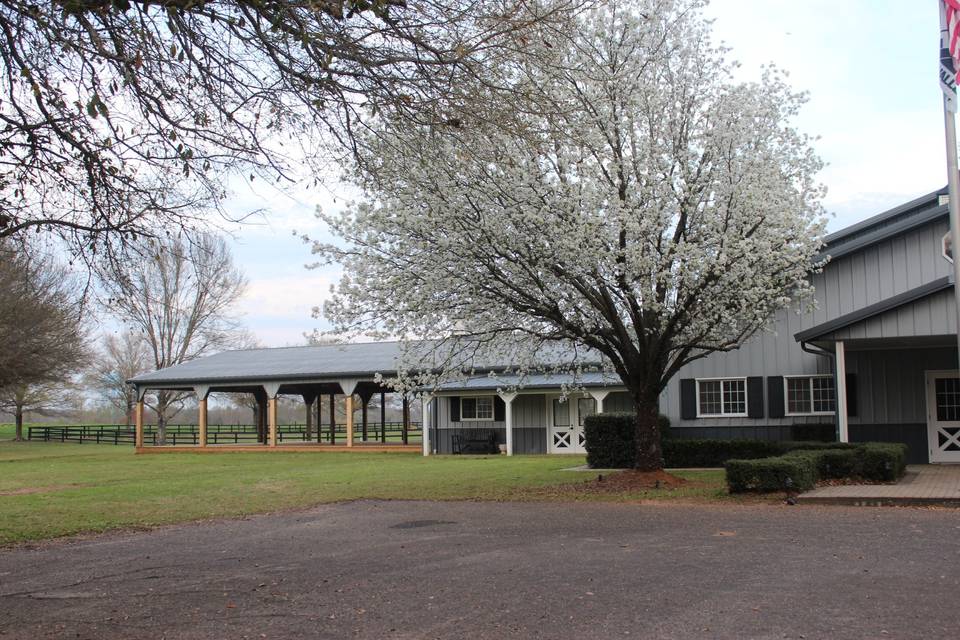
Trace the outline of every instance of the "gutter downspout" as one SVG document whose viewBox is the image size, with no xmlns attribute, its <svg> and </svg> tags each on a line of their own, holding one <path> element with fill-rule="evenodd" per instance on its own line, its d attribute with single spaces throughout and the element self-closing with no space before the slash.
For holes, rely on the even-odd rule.
<svg viewBox="0 0 960 640">
<path fill-rule="evenodd" d="M 840 389 L 836 377 L 836 358 L 834 353 L 819 347 L 809 345 L 806 341 L 800 341 L 800 348 L 805 352 L 814 355 L 827 357 L 831 362 L 831 369 L 834 373 L 835 383 L 835 390 Z M 840 408 L 841 404 L 838 397 L 835 402 L 835 437 L 837 442 L 840 442 Z"/>
</svg>

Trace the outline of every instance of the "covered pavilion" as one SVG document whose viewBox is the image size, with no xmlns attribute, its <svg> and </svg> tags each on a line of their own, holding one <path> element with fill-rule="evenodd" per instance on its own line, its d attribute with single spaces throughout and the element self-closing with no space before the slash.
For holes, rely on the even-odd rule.
<svg viewBox="0 0 960 640">
<path fill-rule="evenodd" d="M 379 342 L 227 351 L 172 367 L 136 376 L 128 381 L 136 390 L 135 439 L 137 451 L 230 450 L 252 450 L 251 445 L 209 445 L 207 435 L 208 396 L 214 392 L 250 393 L 256 401 L 258 443 L 272 450 L 334 450 L 420 451 L 420 445 L 409 443 L 411 395 L 402 396 L 403 418 L 400 443 L 387 442 L 383 427 L 379 432 L 379 441 L 367 441 L 368 405 L 374 394 L 380 394 L 381 425 L 385 424 L 385 399 L 387 394 L 396 392 L 378 381 L 396 374 L 400 342 Z M 144 447 L 144 397 L 147 392 L 161 390 L 193 392 L 198 400 L 198 443 L 192 446 Z M 328 397 L 330 433 L 327 442 L 281 444 L 278 448 L 278 398 L 281 394 L 303 398 L 308 431 L 314 423 L 320 435 L 322 397 Z M 337 398 L 342 398 L 346 419 L 346 444 L 337 444 L 335 436 Z M 355 398 L 360 400 L 362 411 L 362 436 L 360 442 L 355 442 L 354 421 Z M 423 396 L 423 415 L 428 416 L 430 398 Z"/>
</svg>

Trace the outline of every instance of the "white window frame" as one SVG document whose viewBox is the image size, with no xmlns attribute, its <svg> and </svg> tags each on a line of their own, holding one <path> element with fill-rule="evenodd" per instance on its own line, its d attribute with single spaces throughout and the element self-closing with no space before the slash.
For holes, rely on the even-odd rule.
<svg viewBox="0 0 960 640">
<path fill-rule="evenodd" d="M 569 397 L 559 396 L 548 397 L 549 411 L 549 423 L 553 429 L 571 429 L 573 426 L 573 413 L 571 401 Z M 556 423 L 558 414 L 558 405 L 562 406 L 565 410 L 567 424 L 559 425 Z"/>
<path fill-rule="evenodd" d="M 460 403 L 460 422 L 495 422 L 495 405 L 493 396 L 461 396 L 459 401 Z M 477 407 L 479 410 L 479 404 L 481 400 L 488 400 L 490 404 L 490 417 L 478 417 L 468 418 L 464 415 L 463 402 L 464 399 L 475 400 L 477 403 Z"/>
<path fill-rule="evenodd" d="M 697 418 L 723 418 L 748 417 L 749 407 L 749 393 L 746 376 L 735 376 L 731 377 L 722 377 L 700 378 L 695 378 L 695 392 L 696 400 Z M 736 413 L 723 413 L 723 382 L 733 382 L 738 381 L 743 382 L 744 394 L 744 411 Z M 700 400 L 701 399 L 700 386 L 701 382 L 721 382 L 721 413 L 705 413 L 701 411 Z"/>
<path fill-rule="evenodd" d="M 785 417 L 822 416 L 832 416 L 836 414 L 837 399 L 837 387 L 835 379 L 834 381 L 834 410 L 826 411 L 814 411 L 813 388 L 812 378 L 825 378 L 834 379 L 833 374 L 794 374 L 784 376 L 783 394 L 784 400 L 784 413 Z M 807 412 L 789 412 L 789 386 L 787 380 L 791 379 L 809 379 L 808 389 L 810 394 L 810 403 L 811 411 Z"/>
</svg>

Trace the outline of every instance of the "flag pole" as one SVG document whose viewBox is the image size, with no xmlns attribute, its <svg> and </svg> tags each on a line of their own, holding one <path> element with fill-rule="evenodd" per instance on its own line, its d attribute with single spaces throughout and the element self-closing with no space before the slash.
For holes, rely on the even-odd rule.
<svg viewBox="0 0 960 640">
<path fill-rule="evenodd" d="M 958 331 L 957 350 L 960 359 L 960 293 L 958 293 L 958 283 L 960 283 L 960 171 L 958 167 L 956 126 L 954 113 L 948 108 L 947 98 L 944 96 L 944 115 L 948 180 L 949 218 L 954 287 L 954 293 Z"/>
<path fill-rule="evenodd" d="M 955 76 L 951 80 L 953 90 L 951 94 L 945 90 L 943 96 L 943 104 L 948 180 L 948 199 L 952 265 L 953 267 L 954 291 L 957 325 L 957 340 L 958 358 L 960 358 L 960 170 L 958 170 L 957 143 L 955 113 L 956 89 Z M 946 60 L 950 61 L 951 70 L 953 70 L 953 62 L 949 47 L 949 33 L 946 10 L 943 0 L 938 0 L 941 20 L 941 70 Z M 943 79 L 943 70 L 940 75 Z"/>
</svg>

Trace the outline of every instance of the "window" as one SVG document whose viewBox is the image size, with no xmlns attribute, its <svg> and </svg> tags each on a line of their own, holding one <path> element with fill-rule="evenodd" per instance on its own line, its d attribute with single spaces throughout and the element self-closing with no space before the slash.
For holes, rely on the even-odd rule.
<svg viewBox="0 0 960 640">
<path fill-rule="evenodd" d="M 960 379 L 956 378 L 936 378 L 935 385 L 937 421 L 955 421 L 960 420 Z"/>
<path fill-rule="evenodd" d="M 570 427 L 569 408 L 569 403 L 557 398 L 553 400 L 553 427 Z"/>
<path fill-rule="evenodd" d="M 596 411 L 596 403 L 595 399 L 591 397 L 592 398 L 582 398 L 578 399 L 578 424 L 582 427 L 587 416 L 595 415 Z"/>
<path fill-rule="evenodd" d="M 697 380 L 698 417 L 723 416 L 747 416 L 746 389 L 746 378 L 737 378 L 735 379 L 713 379 Z"/>
<path fill-rule="evenodd" d="M 465 397 L 461 398 L 461 420 L 465 421 L 474 420 L 494 420 L 493 397 L 487 396 L 485 397 Z"/>
<path fill-rule="evenodd" d="M 813 415 L 834 413 L 836 409 L 836 394 L 832 376 L 796 376 L 785 378 L 786 410 L 786 415 Z"/>
</svg>

